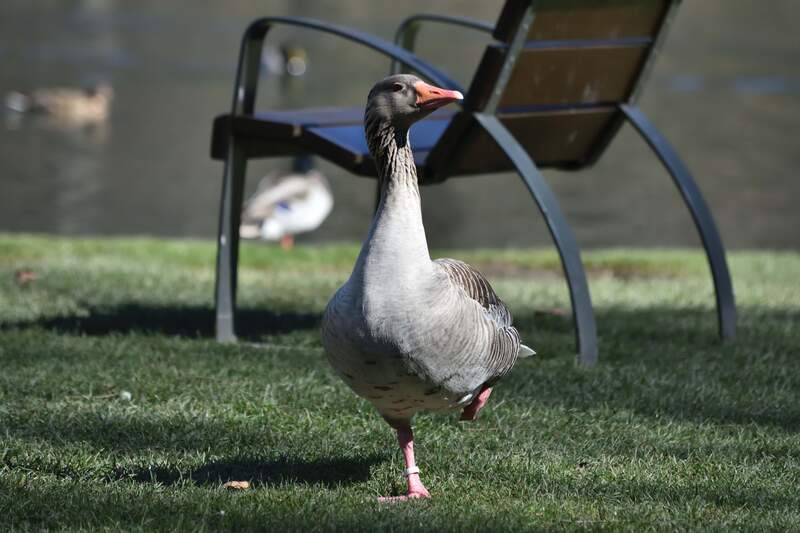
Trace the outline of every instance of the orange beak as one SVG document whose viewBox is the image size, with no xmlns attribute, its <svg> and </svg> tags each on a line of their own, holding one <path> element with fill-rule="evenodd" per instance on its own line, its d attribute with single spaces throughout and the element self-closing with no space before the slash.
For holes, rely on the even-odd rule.
<svg viewBox="0 0 800 533">
<path fill-rule="evenodd" d="M 453 91 L 440 88 L 430 85 L 421 81 L 414 86 L 418 96 L 416 103 L 418 107 L 424 110 L 431 110 L 436 109 L 454 101 L 463 100 L 463 95 L 458 91 Z"/>
</svg>

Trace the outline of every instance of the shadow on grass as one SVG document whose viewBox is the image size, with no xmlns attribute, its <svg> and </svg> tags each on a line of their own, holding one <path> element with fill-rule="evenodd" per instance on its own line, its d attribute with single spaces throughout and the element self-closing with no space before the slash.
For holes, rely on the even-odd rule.
<svg viewBox="0 0 800 533">
<path fill-rule="evenodd" d="M 600 352 L 599 362 L 627 357 L 632 351 L 625 349 L 639 346 L 642 341 L 657 348 L 662 357 L 666 351 L 670 354 L 669 360 L 673 361 L 695 351 L 706 350 L 733 350 L 762 348 L 766 345 L 773 345 L 791 350 L 800 340 L 800 330 L 795 329 L 793 325 L 800 323 L 800 311 L 791 309 L 749 308 L 740 314 L 735 338 L 724 342 L 719 337 L 716 309 L 657 307 L 634 309 L 623 307 L 611 307 L 595 310 Z M 570 309 L 532 310 L 513 313 L 514 325 L 522 333 L 528 332 L 527 339 L 535 346 L 538 333 L 557 336 L 561 342 L 575 336 Z M 565 351 L 562 343 L 558 348 L 559 355 Z"/>
<path fill-rule="evenodd" d="M 283 434 L 273 432 L 262 427 L 263 419 L 255 419 L 249 423 L 232 424 L 222 416 L 201 420 L 177 411 L 161 414 L 149 413 L 145 410 L 133 417 L 125 414 L 101 415 L 106 406 L 100 405 L 78 407 L 67 405 L 51 410 L 42 409 L 35 418 L 28 415 L 5 419 L 0 415 L 0 423 L 9 437 L 24 439 L 40 439 L 58 447 L 66 442 L 89 444 L 97 448 L 121 453 L 138 452 L 145 450 L 207 451 L 219 455 L 225 455 L 231 449 L 256 451 L 266 449 L 277 449 L 280 453 Z"/>
<path fill-rule="evenodd" d="M 121 480 L 168 485 L 190 482 L 200 485 L 220 485 L 228 481 L 248 480 L 255 485 L 318 484 L 329 488 L 369 480 L 371 466 L 389 459 L 390 453 L 308 459 L 296 457 L 291 444 L 285 444 L 285 436 L 279 433 L 272 435 L 247 424 L 233 425 L 216 421 L 199 421 L 183 416 L 102 417 L 95 410 L 86 410 L 69 416 L 63 416 L 59 413 L 33 420 L 7 420 L 6 435 L 12 438 L 25 440 L 34 439 L 47 442 L 56 450 L 68 442 L 91 446 L 109 452 L 126 454 L 157 450 L 171 450 L 187 452 L 201 450 L 220 456 L 228 455 L 228 450 L 237 449 L 237 456 L 213 461 L 193 470 L 171 466 L 154 465 L 144 467 L 133 465 L 118 468 L 106 476 L 107 481 Z M 60 477 L 79 477 L 82 473 L 72 465 L 47 461 L 36 468 Z M 26 464 L 24 458 L 21 462 L 12 454 L 4 459 L 0 458 L 0 467 L 18 468 Z M 262 450 L 270 450 L 273 459 L 258 457 Z"/>
<path fill-rule="evenodd" d="M 693 308 L 651 308 L 645 309 L 607 308 L 597 312 L 600 352 L 598 367 L 591 369 L 563 368 L 559 376 L 543 372 L 540 366 L 563 363 L 564 342 L 573 336 L 571 317 L 548 313 L 517 313 L 514 320 L 524 339 L 538 350 L 541 360 L 534 362 L 523 361 L 500 385 L 510 399 L 527 404 L 590 410 L 599 407 L 629 410 L 643 415 L 691 421 L 742 425 L 755 424 L 795 432 L 800 432 L 800 373 L 795 372 L 797 347 L 800 343 L 800 312 L 786 309 L 750 308 L 741 314 L 736 339 L 723 342 L 718 337 L 716 311 Z"/>
<path fill-rule="evenodd" d="M 339 457 L 311 460 L 300 459 L 286 456 L 279 459 L 265 462 L 256 458 L 238 458 L 211 462 L 197 469 L 187 472 L 172 468 L 153 467 L 137 471 L 119 469 L 109 480 L 130 480 L 141 483 L 155 483 L 168 486 L 189 481 L 201 486 L 220 486 L 229 481 L 248 481 L 255 487 L 294 484 L 322 485 L 327 488 L 334 488 L 367 481 L 370 477 L 370 468 L 374 465 L 387 460 L 388 456 L 374 454 L 364 457 Z"/>
<path fill-rule="evenodd" d="M 88 316 L 60 316 L 7 324 L 0 324 L 0 329 L 22 329 L 37 327 L 61 333 L 78 334 L 97 336 L 118 333 L 140 332 L 189 337 L 214 337 L 215 310 L 204 307 L 179 307 L 133 304 L 125 304 L 117 307 L 90 309 Z M 276 334 L 317 328 L 322 316 L 313 313 L 275 312 L 263 309 L 240 309 L 237 315 L 237 335 L 244 339 L 255 339 L 264 334 Z"/>
<path fill-rule="evenodd" d="M 138 492 L 119 485 L 98 490 L 87 483 L 52 484 L 38 483 L 12 483 L 0 478 L 0 492 L 7 494 L 14 505 L 0 523 L 11 526 L 9 530 L 76 529 L 126 529 L 152 531 L 199 530 L 232 531 L 476 531 L 478 523 L 486 531 L 561 530 L 648 530 L 731 529 L 731 523 L 750 525 L 741 529 L 785 530 L 790 520 L 778 521 L 767 514 L 782 512 L 790 516 L 796 504 L 789 491 L 781 493 L 765 488 L 744 487 L 720 488 L 705 482 L 688 488 L 659 483 L 616 481 L 610 483 L 598 483 L 591 487 L 560 483 L 548 484 L 527 502 L 517 498 L 492 503 L 487 497 L 470 500 L 434 493 L 434 505 L 423 503 L 378 507 L 370 494 L 342 501 L 339 494 L 316 498 L 309 506 L 307 494 L 281 496 L 268 500 L 235 494 L 220 499 L 214 492 L 184 494 L 180 491 Z M 542 510 L 543 517 L 532 520 L 529 505 L 535 505 Z M 597 516 L 598 501 L 608 513 Z"/>
<path fill-rule="evenodd" d="M 541 354 L 533 360 L 525 360 L 497 386 L 508 399 L 524 405 L 558 406 L 583 410 L 601 407 L 627 410 L 644 415 L 696 422 L 763 425 L 794 432 L 800 431 L 800 404 L 796 391 L 800 390 L 800 373 L 796 373 L 796 354 L 800 339 L 800 312 L 793 309 L 747 308 L 741 314 L 736 340 L 722 344 L 717 335 L 716 313 L 711 309 L 665 307 L 637 309 L 620 307 L 598 309 L 597 316 L 601 358 L 596 368 L 589 371 L 571 368 L 574 330 L 569 314 L 531 310 L 515 313 L 515 322 L 524 339 Z M 92 313 L 86 317 L 61 317 L 2 326 L 6 328 L 42 327 L 59 332 L 102 335 L 113 332 L 143 331 L 163 334 L 213 337 L 213 312 L 207 308 L 128 305 Z M 320 316 L 312 313 L 280 313 L 249 309 L 242 311 L 238 329 L 242 338 L 256 338 L 260 335 L 318 328 Z M 129 430 L 111 427 L 85 433 L 74 428 L 92 426 L 92 421 L 59 429 L 61 437 L 99 439 L 101 445 L 113 447 L 121 442 L 147 447 L 153 444 L 146 436 L 158 434 L 146 427 Z M 327 368 L 325 361 L 313 359 L 306 363 L 299 359 L 296 364 Z M 125 438 L 109 437 L 120 433 Z"/>
<path fill-rule="evenodd" d="M 262 499 L 252 499 L 253 492 L 222 494 L 216 488 L 227 480 L 251 480 L 254 487 L 301 485 L 331 489 L 350 486 L 368 479 L 370 466 L 382 460 L 378 455 L 364 458 L 345 458 L 315 461 L 288 459 L 261 463 L 254 459 L 213 463 L 180 477 L 176 471 L 160 470 L 122 473 L 105 481 L 133 479 L 134 483 L 73 482 L 56 484 L 50 480 L 16 482 L 0 476 L 0 493 L 14 504 L 5 508 L 6 513 L 0 513 L 0 530 L 81 529 L 128 529 L 150 531 L 201 530 L 232 531 L 315 531 L 321 528 L 320 517 L 295 499 L 280 498 L 265 509 L 261 506 Z M 374 507 L 360 504 L 354 511 L 325 514 L 325 528 L 345 531 L 362 530 L 374 521 Z M 187 480 L 210 490 L 186 494 L 178 484 Z M 138 490 L 151 484 L 176 485 L 176 490 Z M 365 493 L 364 500 L 373 500 Z"/>
</svg>

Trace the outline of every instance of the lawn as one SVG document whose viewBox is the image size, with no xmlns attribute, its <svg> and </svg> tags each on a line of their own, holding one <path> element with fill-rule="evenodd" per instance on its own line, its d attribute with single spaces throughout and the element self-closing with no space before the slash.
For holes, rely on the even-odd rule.
<svg viewBox="0 0 800 533">
<path fill-rule="evenodd" d="M 141 239 L 71 239 L 5 235 L 0 244 L 0 529 L 214 530 L 226 529 L 379 531 L 559 529 L 800 529 L 800 253 L 734 252 L 729 256 L 740 315 L 737 341 L 724 345 L 717 342 L 712 287 L 703 255 L 689 250 L 610 250 L 585 253 L 600 334 L 601 360 L 595 369 L 575 366 L 568 295 L 553 251 L 531 250 L 447 252 L 483 268 L 512 310 L 523 337 L 540 355 L 522 362 L 499 386 L 476 423 L 458 423 L 455 415 L 422 415 L 415 420 L 417 457 L 433 499 L 394 505 L 377 504 L 376 497 L 403 491 L 402 459 L 390 430 L 366 402 L 354 396 L 327 368 L 318 332 L 319 317 L 333 291 L 346 278 L 358 248 L 352 245 L 299 247 L 289 253 L 269 246 L 245 246 L 240 289 L 242 343 L 222 345 L 213 342 L 212 302 L 214 247 L 208 242 Z M 250 490 L 229 492 L 221 484 L 231 480 L 250 480 Z"/>
</svg>

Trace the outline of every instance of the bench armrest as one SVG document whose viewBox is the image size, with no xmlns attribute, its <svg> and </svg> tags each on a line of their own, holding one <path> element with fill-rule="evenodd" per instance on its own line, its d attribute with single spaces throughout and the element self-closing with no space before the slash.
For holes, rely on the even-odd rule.
<svg viewBox="0 0 800 533">
<path fill-rule="evenodd" d="M 297 17 L 266 17 L 257 20 L 250 24 L 243 37 L 240 51 L 233 99 L 232 114 L 253 114 L 260 67 L 260 63 L 263 41 L 273 25 L 284 25 L 295 26 L 328 33 L 358 43 L 376 51 L 420 74 L 441 87 L 453 90 L 463 90 L 456 82 L 439 70 L 423 61 L 411 52 L 366 32 L 309 18 Z"/>
<path fill-rule="evenodd" d="M 435 14 L 416 14 L 404 19 L 398 27 L 395 36 L 395 44 L 409 51 L 413 52 L 415 42 L 417 34 L 423 22 L 433 22 L 464 27 L 491 34 L 494 29 L 494 25 L 483 21 L 466 17 Z M 391 64 L 390 73 L 395 74 L 400 72 L 400 62 L 393 59 Z"/>
</svg>

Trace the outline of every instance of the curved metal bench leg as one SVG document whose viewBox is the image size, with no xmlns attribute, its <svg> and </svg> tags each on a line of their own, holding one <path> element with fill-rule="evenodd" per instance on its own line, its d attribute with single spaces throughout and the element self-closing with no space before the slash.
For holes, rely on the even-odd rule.
<svg viewBox="0 0 800 533">
<path fill-rule="evenodd" d="M 700 190 L 688 170 L 674 150 L 639 108 L 628 105 L 621 105 L 620 108 L 623 113 L 657 155 L 669 172 L 691 214 L 704 246 L 714 282 L 720 336 L 723 340 L 734 338 L 736 325 L 736 310 L 732 284 L 726 260 L 724 248 L 713 218 Z"/>
<path fill-rule="evenodd" d="M 589 367 L 597 362 L 598 350 L 595 320 L 588 286 L 578 246 L 553 193 L 545 180 L 529 156 L 502 124 L 495 116 L 476 113 L 475 118 L 511 160 L 537 203 L 559 252 L 564 272 L 569 288 L 575 327 L 579 363 Z"/>
<path fill-rule="evenodd" d="M 231 138 L 225 165 L 220 211 L 215 289 L 216 327 L 216 339 L 221 342 L 236 341 L 235 328 L 236 296 L 239 242 L 239 230 L 246 166 L 245 154 L 235 140 Z"/>
</svg>

